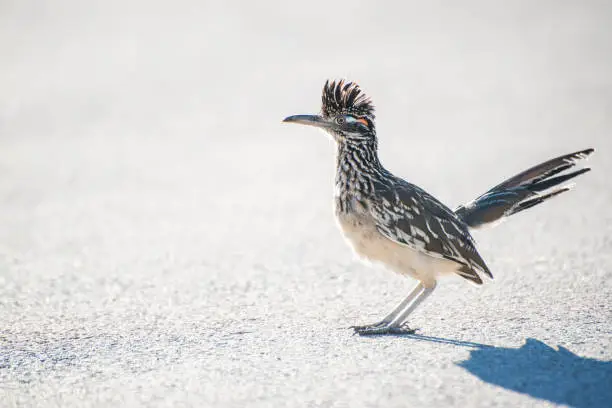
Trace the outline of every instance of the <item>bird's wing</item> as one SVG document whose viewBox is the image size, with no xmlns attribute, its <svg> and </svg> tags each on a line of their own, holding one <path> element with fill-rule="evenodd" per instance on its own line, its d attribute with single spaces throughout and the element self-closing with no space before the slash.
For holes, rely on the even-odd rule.
<svg viewBox="0 0 612 408">
<path fill-rule="evenodd" d="M 483 283 L 477 272 L 482 272 L 492 278 L 492 274 L 475 248 L 475 243 L 466 226 L 450 209 L 420 188 L 406 182 L 382 187 L 378 186 L 376 195 L 380 198 L 369 208 L 376 222 L 378 231 L 388 239 L 426 253 L 431 256 L 448 259 L 460 263 L 457 274 L 478 284 Z"/>
</svg>

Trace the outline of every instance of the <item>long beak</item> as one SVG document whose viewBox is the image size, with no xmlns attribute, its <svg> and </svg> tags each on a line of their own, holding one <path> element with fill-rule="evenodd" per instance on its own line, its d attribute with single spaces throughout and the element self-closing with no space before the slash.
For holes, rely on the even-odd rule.
<svg viewBox="0 0 612 408">
<path fill-rule="evenodd" d="M 294 115 L 288 117 L 283 120 L 283 122 L 290 123 L 295 123 L 300 124 L 322 128 L 327 128 L 332 127 L 333 123 L 318 115 Z"/>
</svg>

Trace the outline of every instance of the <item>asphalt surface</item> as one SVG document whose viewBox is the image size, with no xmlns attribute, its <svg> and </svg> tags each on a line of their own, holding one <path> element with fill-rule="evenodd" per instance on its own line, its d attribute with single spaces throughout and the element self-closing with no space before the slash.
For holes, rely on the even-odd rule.
<svg viewBox="0 0 612 408">
<path fill-rule="evenodd" d="M 193 406 L 200 407 L 287 406 L 486 407 L 547 406 L 606 407 L 612 400 L 612 160 L 612 9 L 604 2 L 491 2 L 395 4 L 309 2 L 295 5 L 265 2 L 216 5 L 199 2 L 13 2 L 0 4 L 0 406 Z M 354 337 L 347 326 L 375 322 L 409 291 L 414 282 L 356 260 L 336 229 L 331 208 L 334 146 L 317 130 L 280 124 L 284 116 L 318 111 L 321 85 L 328 76 L 357 80 L 376 102 L 381 158 L 387 167 L 454 206 L 468 200 L 510 175 L 547 158 L 588 147 L 596 148 L 589 173 L 576 180 L 576 189 L 489 230 L 475 232 L 476 240 L 496 279 L 479 288 L 457 278 L 446 279 L 411 319 L 417 336 Z"/>
</svg>

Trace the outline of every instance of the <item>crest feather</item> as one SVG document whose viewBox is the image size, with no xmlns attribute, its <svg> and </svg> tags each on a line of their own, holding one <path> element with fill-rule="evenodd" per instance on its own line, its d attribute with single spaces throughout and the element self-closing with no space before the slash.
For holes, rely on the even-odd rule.
<svg viewBox="0 0 612 408">
<path fill-rule="evenodd" d="M 326 117 L 342 114 L 351 114 L 357 116 L 367 116 L 373 120 L 375 118 L 374 111 L 374 106 L 371 100 L 360 88 L 356 83 L 350 82 L 345 82 L 344 80 L 332 81 L 327 80 L 323 89 L 322 96 L 322 114 Z"/>
</svg>

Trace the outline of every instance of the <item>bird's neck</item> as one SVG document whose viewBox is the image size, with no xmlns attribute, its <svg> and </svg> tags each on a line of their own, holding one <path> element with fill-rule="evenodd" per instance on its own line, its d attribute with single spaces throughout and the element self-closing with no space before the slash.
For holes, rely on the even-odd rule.
<svg viewBox="0 0 612 408">
<path fill-rule="evenodd" d="M 335 184 L 337 197 L 344 196 L 355 196 L 368 195 L 373 191 L 374 183 L 385 171 L 379 160 L 377 144 L 375 140 L 354 142 L 352 141 L 345 141 L 338 143 L 336 161 L 336 173 Z"/>
</svg>

